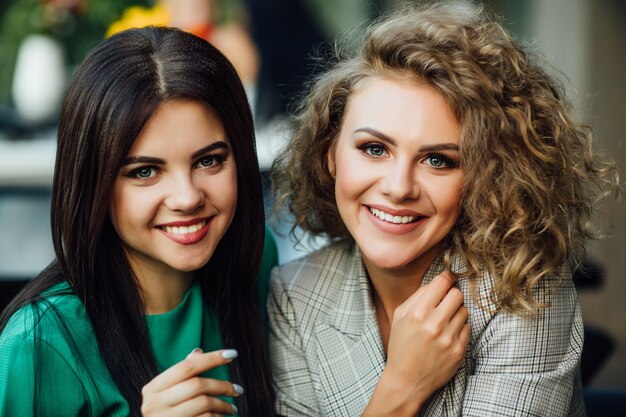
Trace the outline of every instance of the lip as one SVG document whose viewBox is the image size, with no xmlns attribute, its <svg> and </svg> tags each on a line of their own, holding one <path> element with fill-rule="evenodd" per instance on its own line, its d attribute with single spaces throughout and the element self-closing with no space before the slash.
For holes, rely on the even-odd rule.
<svg viewBox="0 0 626 417">
<path fill-rule="evenodd" d="M 424 215 L 420 213 L 411 210 L 405 209 L 395 209 L 382 205 L 374 204 L 369 205 L 365 205 L 366 208 L 371 207 L 390 214 L 394 216 L 405 216 L 420 217 L 424 217 Z"/>
<path fill-rule="evenodd" d="M 198 218 L 186 221 L 179 221 L 159 224 L 154 227 L 166 237 L 175 242 L 180 244 L 189 245 L 194 244 L 202 240 L 208 233 L 213 217 L 207 217 L 203 218 Z M 184 227 L 197 224 L 202 222 L 206 222 L 203 227 L 193 232 L 182 234 L 176 234 L 167 232 L 163 227 Z"/>
<path fill-rule="evenodd" d="M 416 212 L 409 210 L 394 210 L 384 206 L 376 205 L 363 205 L 362 209 L 367 217 L 374 226 L 383 232 L 393 234 L 403 234 L 411 232 L 422 225 L 429 218 Z M 376 216 L 370 211 L 370 207 L 380 210 L 395 216 L 410 216 L 421 217 L 417 221 L 410 223 L 398 224 L 392 223 L 382 220 Z"/>
<path fill-rule="evenodd" d="M 163 223 L 155 225 L 157 227 L 173 227 L 188 226 L 196 224 L 205 221 L 209 222 L 210 221 L 210 217 L 199 217 L 201 218 L 196 218 L 185 221 L 178 221 L 166 223 Z"/>
</svg>

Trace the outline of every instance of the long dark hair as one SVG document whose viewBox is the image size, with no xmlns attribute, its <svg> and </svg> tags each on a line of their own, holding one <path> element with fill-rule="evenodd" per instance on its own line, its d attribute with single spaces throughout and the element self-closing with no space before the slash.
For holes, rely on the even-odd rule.
<svg viewBox="0 0 626 417">
<path fill-rule="evenodd" d="M 273 415 L 273 397 L 255 287 L 255 280 L 263 246 L 264 220 L 261 181 L 255 149 L 253 122 L 246 95 L 233 67 L 220 52 L 204 40 L 176 29 L 149 27 L 125 31 L 105 40 L 91 52 L 77 71 L 69 87 L 62 110 L 58 133 L 58 144 L 52 194 L 51 224 L 56 261 L 22 291 L 6 309 L 0 321 L 0 331 L 16 309 L 39 300 L 42 291 L 65 279 L 84 304 L 94 329 L 103 358 L 120 391 L 128 401 L 132 415 L 140 415 L 141 388 L 158 373 L 144 317 L 144 307 L 137 282 L 125 256 L 121 242 L 113 228 L 108 213 L 112 190 L 123 161 L 140 131 L 161 102 L 174 98 L 196 100 L 210 106 L 217 114 L 231 143 L 237 167 L 238 199 L 233 221 L 207 265 L 197 272 L 205 300 L 215 308 L 219 317 L 224 345 L 239 350 L 239 358 L 230 366 L 231 378 L 246 387 L 246 394 L 238 401 L 239 415 Z"/>
</svg>

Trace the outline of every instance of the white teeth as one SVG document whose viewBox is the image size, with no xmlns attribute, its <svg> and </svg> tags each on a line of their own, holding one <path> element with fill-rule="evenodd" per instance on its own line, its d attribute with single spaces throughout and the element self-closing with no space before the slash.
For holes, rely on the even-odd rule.
<svg viewBox="0 0 626 417">
<path fill-rule="evenodd" d="M 372 214 L 384 221 L 396 224 L 405 224 L 413 222 L 419 217 L 415 216 L 394 216 L 372 207 L 368 208 Z"/>
<path fill-rule="evenodd" d="M 181 235 L 186 234 L 193 233 L 197 231 L 206 225 L 206 221 L 202 221 L 197 224 L 189 226 L 172 226 L 174 227 L 166 226 L 162 227 L 167 233 Z"/>
</svg>

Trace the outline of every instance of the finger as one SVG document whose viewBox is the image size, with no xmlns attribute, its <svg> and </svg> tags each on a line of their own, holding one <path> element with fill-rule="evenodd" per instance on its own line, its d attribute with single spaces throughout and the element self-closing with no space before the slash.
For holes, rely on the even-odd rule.
<svg viewBox="0 0 626 417">
<path fill-rule="evenodd" d="M 229 363 L 237 356 L 237 351 L 230 349 L 225 350 L 221 350 L 204 353 L 196 353 L 192 352 L 187 358 L 169 368 L 160 374 L 144 387 L 143 392 L 160 392 L 177 384 L 183 381 L 198 375 L 210 369 Z"/>
<path fill-rule="evenodd" d="M 464 298 L 463 294 L 457 287 L 451 287 L 447 292 L 439 304 L 435 309 L 434 318 L 442 321 L 446 323 L 451 321 L 454 316 L 456 315 L 460 308 L 463 304 Z"/>
<path fill-rule="evenodd" d="M 420 305 L 426 308 L 436 308 L 440 303 L 454 283 L 455 279 L 449 271 L 445 271 L 438 275 L 429 283 L 421 287 L 414 295 L 416 296 L 413 302 L 417 302 Z"/>
<path fill-rule="evenodd" d="M 453 316 L 450 320 L 449 324 L 446 329 L 452 334 L 455 338 L 459 336 L 467 322 L 468 314 L 467 310 L 464 306 L 460 306 Z"/>
<path fill-rule="evenodd" d="M 205 413 L 213 413 L 209 415 L 219 414 L 228 415 L 233 415 L 237 413 L 237 409 L 235 405 L 229 403 L 219 398 L 210 396 L 203 395 L 201 396 L 195 397 L 172 408 L 172 415 L 179 416 L 196 416 Z"/>
<path fill-rule="evenodd" d="M 221 381 L 217 379 L 196 377 L 192 377 L 163 391 L 159 392 L 159 401 L 169 406 L 173 406 L 201 395 L 209 395 L 215 397 L 219 396 L 238 397 L 243 393 L 243 389 L 239 385 L 233 384 L 227 381 Z"/>
<path fill-rule="evenodd" d="M 463 345 L 463 346 L 467 347 L 469 343 L 471 331 L 470 333 L 470 325 L 467 323 L 465 323 L 461 331 L 460 336 L 460 340 Z"/>
<path fill-rule="evenodd" d="M 216 396 L 224 396 L 237 397 L 243 392 L 243 388 L 238 385 L 225 381 L 210 378 L 192 377 L 159 393 L 159 398 L 162 403 L 169 406 L 174 406 L 188 400 L 201 395 Z"/>
</svg>

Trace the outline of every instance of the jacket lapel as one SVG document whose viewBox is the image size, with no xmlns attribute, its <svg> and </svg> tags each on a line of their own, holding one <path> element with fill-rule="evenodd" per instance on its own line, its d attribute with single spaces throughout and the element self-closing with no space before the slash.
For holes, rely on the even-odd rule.
<svg viewBox="0 0 626 417">
<path fill-rule="evenodd" d="M 370 296 L 370 288 L 366 272 L 356 246 L 350 256 L 348 270 L 333 278 L 342 281 L 342 285 L 338 293 L 336 305 L 327 322 L 319 323 L 316 327 L 316 340 L 319 359 L 319 388 L 327 400 L 324 406 L 325 415 L 359 415 L 367 404 L 383 370 L 385 358 L 377 322 Z"/>
<path fill-rule="evenodd" d="M 342 281 L 335 307 L 327 322 L 321 322 L 315 327 L 319 370 L 316 386 L 326 400 L 323 405 L 325 416 L 358 416 L 365 408 L 383 371 L 386 360 L 377 320 L 371 298 L 369 280 L 356 244 L 351 253 L 347 270 L 340 271 L 332 278 Z M 459 384 L 464 385 L 466 372 L 464 363 L 456 376 L 446 385 L 432 395 L 422 409 L 421 416 L 457 415 L 459 411 L 458 406 L 450 397 L 450 390 Z M 429 282 L 444 269 L 443 260 L 441 255 L 431 266 L 425 275 L 423 285 Z M 456 272 L 460 272 L 463 268 L 459 259 L 453 257 L 451 267 Z"/>
</svg>

